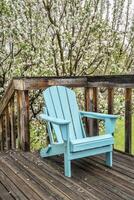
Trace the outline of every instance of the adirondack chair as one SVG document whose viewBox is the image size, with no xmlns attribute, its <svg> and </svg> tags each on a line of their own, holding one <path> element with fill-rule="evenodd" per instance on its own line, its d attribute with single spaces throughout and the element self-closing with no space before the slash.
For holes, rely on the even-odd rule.
<svg viewBox="0 0 134 200">
<path fill-rule="evenodd" d="M 66 177 L 71 177 L 71 160 L 77 159 L 89 156 L 92 156 L 97 154 L 106 153 L 106 165 L 112 168 L 112 146 L 114 142 L 113 135 L 115 127 L 115 123 L 118 116 L 113 115 L 91 112 L 79 111 L 76 99 L 75 93 L 71 89 L 61 86 L 53 86 L 46 89 L 43 93 L 46 105 L 44 109 L 44 113 L 40 114 L 40 118 L 47 121 L 47 125 L 50 143 L 47 147 L 40 150 L 40 157 L 47 157 L 57 155 L 64 154 L 64 173 Z M 99 136 L 87 137 L 84 129 L 82 121 L 82 117 L 84 117 L 96 119 L 100 119 L 105 121 L 105 134 Z"/>
</svg>

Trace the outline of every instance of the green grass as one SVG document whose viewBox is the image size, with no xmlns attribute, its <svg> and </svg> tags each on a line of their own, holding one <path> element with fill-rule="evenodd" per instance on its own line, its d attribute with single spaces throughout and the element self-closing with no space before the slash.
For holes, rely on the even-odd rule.
<svg viewBox="0 0 134 200">
<path fill-rule="evenodd" d="M 115 137 L 115 143 L 114 148 L 119 150 L 124 151 L 125 143 L 125 126 L 124 119 L 123 117 L 119 119 L 118 119 L 116 124 Z M 134 131 L 132 126 L 132 145 L 133 143 L 132 148 L 132 154 L 134 154 Z M 133 126 L 134 119 L 134 115 L 132 118 L 132 124 Z"/>
</svg>

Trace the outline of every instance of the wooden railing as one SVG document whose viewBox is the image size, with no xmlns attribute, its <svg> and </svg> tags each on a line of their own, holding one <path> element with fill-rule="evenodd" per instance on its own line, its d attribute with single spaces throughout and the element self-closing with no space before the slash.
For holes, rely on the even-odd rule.
<svg viewBox="0 0 134 200">
<path fill-rule="evenodd" d="M 105 87 L 108 91 L 108 95 L 107 99 L 108 105 L 108 113 L 111 114 L 113 113 L 114 105 L 114 88 L 124 88 L 125 92 L 125 152 L 131 154 L 132 150 L 132 88 L 134 88 L 134 75 L 119 75 L 115 76 L 110 76 L 78 77 L 41 77 L 19 78 L 14 78 L 10 83 L 7 89 L 5 94 L 2 99 L 0 105 L 0 147 L 2 152 L 5 149 L 12 149 L 19 148 L 25 151 L 30 151 L 30 142 L 29 119 L 29 91 L 34 90 L 43 89 L 53 85 L 62 85 L 70 87 L 81 87 L 85 88 L 85 109 L 88 111 L 93 111 L 98 112 L 98 98 L 97 96 L 98 92 L 98 88 Z M 91 136 L 93 132 L 95 136 L 98 132 L 98 122 L 95 120 L 87 120 L 86 124 L 87 131 Z"/>
</svg>

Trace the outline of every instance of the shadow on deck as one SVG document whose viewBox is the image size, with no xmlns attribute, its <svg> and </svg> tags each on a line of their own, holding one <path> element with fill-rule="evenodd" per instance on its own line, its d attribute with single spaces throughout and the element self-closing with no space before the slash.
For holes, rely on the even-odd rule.
<svg viewBox="0 0 134 200">
<path fill-rule="evenodd" d="M 27 153 L 15 151 L 9 151 L 5 153 L 0 153 L 0 199 L 5 200 L 11 200 L 15 199 L 24 200 L 30 199 L 31 200 L 43 200 L 56 199 L 58 200 L 63 199 L 80 200 L 84 199 L 89 200 L 134 200 L 134 157 L 125 155 L 121 153 L 114 152 L 114 164 L 112 170 L 104 166 L 104 157 L 102 156 L 91 157 L 78 160 L 72 162 L 72 178 L 66 178 L 63 174 L 63 157 L 55 157 L 47 159 L 41 159 L 37 153 Z"/>
</svg>

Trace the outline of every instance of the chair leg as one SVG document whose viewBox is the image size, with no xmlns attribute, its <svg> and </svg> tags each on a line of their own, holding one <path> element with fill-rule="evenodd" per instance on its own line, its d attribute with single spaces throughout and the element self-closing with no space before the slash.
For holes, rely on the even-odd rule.
<svg viewBox="0 0 134 200">
<path fill-rule="evenodd" d="M 67 155 L 64 155 L 64 172 L 65 176 L 70 177 L 71 177 L 71 160 L 69 160 Z"/>
<path fill-rule="evenodd" d="M 112 150 L 111 152 L 107 152 L 106 155 L 106 165 L 110 167 L 112 167 Z"/>
</svg>

